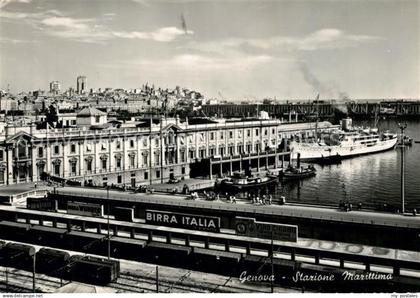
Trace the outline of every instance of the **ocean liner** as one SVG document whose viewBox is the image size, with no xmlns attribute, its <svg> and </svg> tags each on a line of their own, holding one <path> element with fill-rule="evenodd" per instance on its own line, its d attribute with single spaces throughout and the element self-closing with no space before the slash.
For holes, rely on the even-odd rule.
<svg viewBox="0 0 420 298">
<path fill-rule="evenodd" d="M 398 139 L 396 134 L 386 132 L 379 134 L 377 128 L 365 128 L 365 129 L 352 126 L 352 121 L 349 117 L 341 121 L 341 128 L 321 136 L 321 141 L 309 142 L 300 142 L 296 140 L 291 141 L 290 146 L 292 160 L 297 158 L 299 152 L 301 161 L 318 161 L 330 157 L 345 158 L 384 151 L 394 148 L 396 146 Z"/>
</svg>

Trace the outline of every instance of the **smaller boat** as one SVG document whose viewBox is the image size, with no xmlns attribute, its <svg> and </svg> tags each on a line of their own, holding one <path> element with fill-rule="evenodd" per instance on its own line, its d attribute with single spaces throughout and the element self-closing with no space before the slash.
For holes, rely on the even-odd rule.
<svg viewBox="0 0 420 298">
<path fill-rule="evenodd" d="M 220 182 L 220 187 L 225 189 L 239 191 L 262 186 L 273 184 L 277 182 L 278 177 L 270 177 L 266 176 L 262 177 L 247 176 L 242 173 L 234 173 L 233 175 L 225 179 Z"/>
<path fill-rule="evenodd" d="M 405 137 L 399 139 L 398 144 L 399 146 L 403 145 L 408 146 L 412 146 L 414 141 L 413 138 L 410 137 L 406 135 L 403 136 Z"/>
<path fill-rule="evenodd" d="M 296 168 L 292 166 L 290 166 L 282 173 L 281 174 L 281 178 L 284 180 L 298 180 L 315 176 L 316 174 L 316 170 L 314 166 L 313 165 L 309 165 L 309 166 L 305 168 L 301 167 L 302 168 Z"/>
</svg>

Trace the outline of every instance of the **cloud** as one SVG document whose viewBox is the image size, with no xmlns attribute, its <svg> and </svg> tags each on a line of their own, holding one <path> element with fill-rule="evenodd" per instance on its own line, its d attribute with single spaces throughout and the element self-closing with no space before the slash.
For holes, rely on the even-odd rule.
<svg viewBox="0 0 420 298">
<path fill-rule="evenodd" d="M 168 42 L 172 41 L 181 36 L 185 35 L 185 31 L 175 27 L 164 27 L 151 32 L 137 32 L 139 31 L 126 32 L 122 31 L 114 32 L 112 33 L 117 37 L 131 39 L 141 39 L 152 40 L 160 42 Z M 193 34 L 194 32 L 188 29 L 187 34 Z"/>
<path fill-rule="evenodd" d="M 41 24 L 52 27 L 60 27 L 65 29 L 78 30 L 86 30 L 88 27 L 87 23 L 91 21 L 92 20 L 76 19 L 75 19 L 67 17 L 49 17 L 51 18 L 42 19 Z"/>
<path fill-rule="evenodd" d="M 0 44 L 17 44 L 28 43 L 32 43 L 37 42 L 34 40 L 26 40 L 10 38 L 4 37 L 0 37 Z"/>
<path fill-rule="evenodd" d="M 235 37 L 200 43 L 193 41 L 183 47 L 201 52 L 217 54 L 221 54 L 229 52 L 266 52 L 270 53 L 275 52 L 285 52 L 308 51 L 354 47 L 360 46 L 363 43 L 381 40 L 382 38 L 375 36 L 349 34 L 341 30 L 332 28 L 318 30 L 303 36 L 275 36 L 264 38 L 235 38 Z"/>
<path fill-rule="evenodd" d="M 0 8 L 2 8 L 9 4 L 14 2 L 17 3 L 29 3 L 33 0 L 0 0 Z"/>
</svg>

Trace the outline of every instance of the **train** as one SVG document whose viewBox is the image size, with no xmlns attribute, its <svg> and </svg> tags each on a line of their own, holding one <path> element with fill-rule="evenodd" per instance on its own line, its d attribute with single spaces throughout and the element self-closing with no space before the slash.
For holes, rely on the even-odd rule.
<svg viewBox="0 0 420 298">
<path fill-rule="evenodd" d="M 0 244 L 0 266 L 9 267 L 32 272 L 35 264 L 35 272 L 67 280 L 99 285 L 105 285 L 116 280 L 120 273 L 120 262 L 116 260 L 89 256 L 77 255 L 70 256 L 69 252 L 47 248 L 41 248 L 36 252 L 33 246 L 24 244 L 2 241 Z"/>
</svg>

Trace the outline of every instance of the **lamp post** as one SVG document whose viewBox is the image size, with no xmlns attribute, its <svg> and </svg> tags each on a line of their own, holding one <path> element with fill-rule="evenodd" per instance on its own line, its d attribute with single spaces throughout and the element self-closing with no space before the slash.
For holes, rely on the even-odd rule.
<svg viewBox="0 0 420 298">
<path fill-rule="evenodd" d="M 404 157 L 405 151 L 404 136 L 404 132 L 407 126 L 407 123 L 398 123 L 398 125 L 401 131 L 401 146 L 400 144 L 401 150 L 401 213 L 404 214 L 405 212 L 405 164 Z"/>
</svg>

